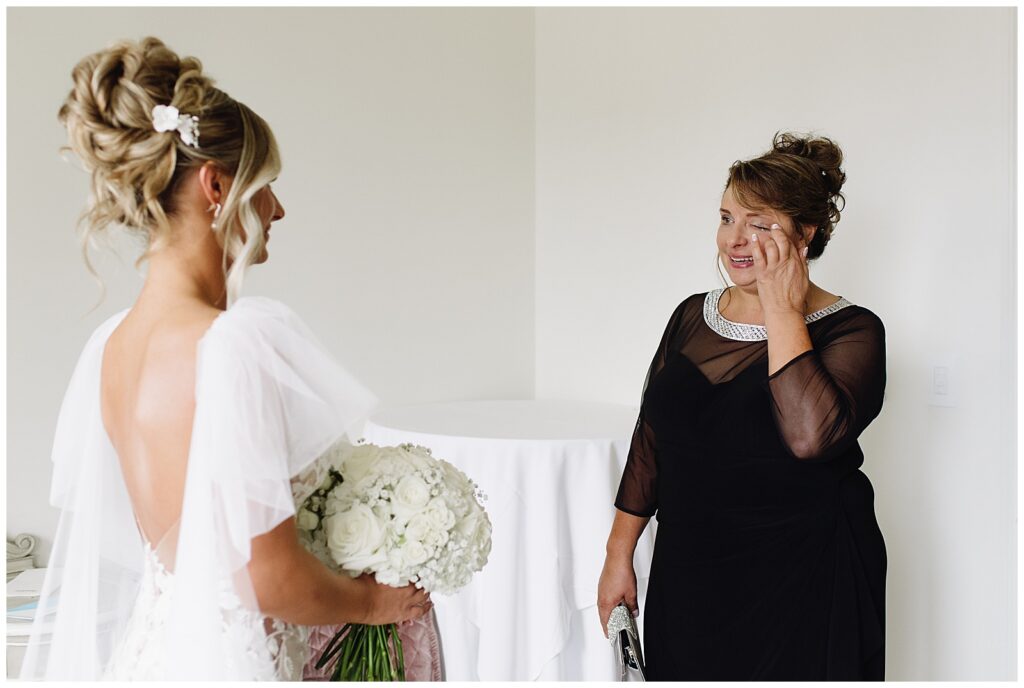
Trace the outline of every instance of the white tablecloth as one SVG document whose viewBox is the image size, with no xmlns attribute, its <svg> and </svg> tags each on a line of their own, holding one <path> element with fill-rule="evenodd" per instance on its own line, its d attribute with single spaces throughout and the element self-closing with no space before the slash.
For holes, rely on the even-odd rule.
<svg viewBox="0 0 1024 688">
<path fill-rule="evenodd" d="M 614 511 L 613 503 L 638 409 L 601 403 L 545 401 L 476 401 L 400 407 L 378 413 L 366 424 L 365 440 L 382 446 L 409 442 L 425 446 L 466 472 L 488 496 L 485 505 L 493 526 L 493 548 L 487 565 L 468 587 L 451 597 L 434 596 L 447 680 L 615 680 L 617 671 L 613 653 L 601 630 L 596 609 L 597 586 Z M 642 604 L 654 542 L 653 519 L 637 546 L 635 561 Z"/>
</svg>

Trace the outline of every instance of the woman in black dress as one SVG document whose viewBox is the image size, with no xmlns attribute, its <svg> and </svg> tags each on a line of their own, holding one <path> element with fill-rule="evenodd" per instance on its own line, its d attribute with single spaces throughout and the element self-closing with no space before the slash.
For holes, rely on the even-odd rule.
<svg viewBox="0 0 1024 688">
<path fill-rule="evenodd" d="M 829 139 L 777 134 L 769 153 L 732 166 L 723 196 L 717 246 L 735 287 L 690 295 L 673 312 L 648 372 L 640 413 L 615 504 L 617 509 L 599 585 L 598 606 L 603 628 L 612 607 L 622 600 L 637 613 L 637 593 L 632 558 L 637 539 L 652 515 L 657 515 L 658 527 L 643 620 L 648 679 L 656 680 L 884 680 L 886 549 L 874 514 L 872 485 L 859 468 L 865 459 L 856 439 L 881 410 L 886 379 L 884 325 L 872 311 L 829 293 L 809 281 L 807 261 L 820 257 L 839 219 L 842 151 Z"/>
</svg>

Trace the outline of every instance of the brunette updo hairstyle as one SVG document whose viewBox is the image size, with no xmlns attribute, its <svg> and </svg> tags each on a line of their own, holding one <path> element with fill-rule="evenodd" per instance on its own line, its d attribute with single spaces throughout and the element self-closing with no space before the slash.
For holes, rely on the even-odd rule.
<svg viewBox="0 0 1024 688">
<path fill-rule="evenodd" d="M 841 192 L 846 176 L 841 167 L 843 156 L 840 147 L 831 139 L 776 132 L 771 150 L 752 160 L 734 162 L 729 170 L 726 188 L 731 188 L 738 202 L 748 208 L 770 208 L 792 219 L 797 233 L 806 225 L 814 226 L 816 230 L 809 244 L 808 261 L 820 257 L 831 238 L 846 201 Z"/>
<path fill-rule="evenodd" d="M 214 86 L 196 57 L 180 57 L 157 38 L 148 37 L 138 42 L 124 41 L 82 59 L 72 70 L 73 87 L 57 114 L 68 133 L 69 146 L 91 175 L 91 197 L 81 219 L 83 251 L 88 269 L 95 275 L 87 250 L 93 237 L 118 224 L 141 237 L 146 248 L 140 262 L 168 242 L 176 209 L 176 192 L 187 173 L 211 161 L 234 178 L 213 230 L 222 248 L 229 305 L 238 296 L 246 268 L 264 249 L 263 226 L 251 202 L 255 194 L 280 173 L 280 158 L 273 134 L 268 124 L 248 107 Z M 156 105 L 174 106 L 181 114 L 198 117 L 198 148 L 184 142 L 177 131 L 156 132 L 152 112 Z"/>
</svg>

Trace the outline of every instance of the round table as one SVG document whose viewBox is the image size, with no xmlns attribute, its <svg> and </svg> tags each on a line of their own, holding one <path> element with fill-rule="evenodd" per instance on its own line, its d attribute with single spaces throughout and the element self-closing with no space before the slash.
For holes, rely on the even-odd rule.
<svg viewBox="0 0 1024 688">
<path fill-rule="evenodd" d="M 433 595 L 440 634 L 447 680 L 616 680 L 618 667 L 610 645 L 602 633 L 596 609 L 597 585 L 603 563 L 605 546 L 615 511 L 613 504 L 638 411 L 635 407 L 602 403 L 566 401 L 464 401 L 396 407 L 374 414 L 362 434 L 368 442 L 380 445 L 419 444 L 463 470 L 486 494 L 485 507 L 493 525 L 490 561 L 468 586 L 453 596 Z M 645 592 L 655 533 L 653 518 L 637 545 L 635 561 L 641 604 Z"/>
</svg>

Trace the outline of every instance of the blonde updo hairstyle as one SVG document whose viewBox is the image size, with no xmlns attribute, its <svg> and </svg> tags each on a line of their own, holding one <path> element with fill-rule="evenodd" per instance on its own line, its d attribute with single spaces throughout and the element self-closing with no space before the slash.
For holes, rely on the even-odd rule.
<svg viewBox="0 0 1024 688">
<path fill-rule="evenodd" d="M 725 188 L 731 188 L 738 202 L 746 208 L 770 208 L 790 218 L 798 232 L 807 224 L 816 230 L 808 246 L 808 261 L 820 257 L 831 238 L 846 202 L 841 190 L 847 176 L 841 168 L 843 157 L 840 147 L 829 138 L 777 132 L 773 138 L 772 149 L 758 157 L 745 161 L 736 161 L 730 167 Z"/>
<path fill-rule="evenodd" d="M 201 62 L 193 57 L 181 58 L 157 38 L 148 37 L 139 42 L 124 41 L 82 59 L 71 71 L 74 85 L 59 111 L 59 119 L 68 131 L 69 147 L 91 174 L 91 195 L 81 219 L 83 251 L 88 269 L 95 275 L 87 252 L 93 238 L 116 223 L 141 236 L 146 248 L 139 262 L 167 244 L 172 234 L 169 219 L 175 216 L 178 187 L 189 172 L 211 161 L 234 178 L 212 230 L 222 249 L 228 305 L 239 296 L 246 268 L 264 251 L 264 229 L 252 201 L 257 192 L 280 173 L 280 159 L 276 142 L 269 125 L 249 108 L 214 86 L 212 79 L 203 74 Z M 184 143 L 177 131 L 156 132 L 152 112 L 156 105 L 175 106 L 181 114 L 198 117 L 199 148 Z"/>
</svg>

